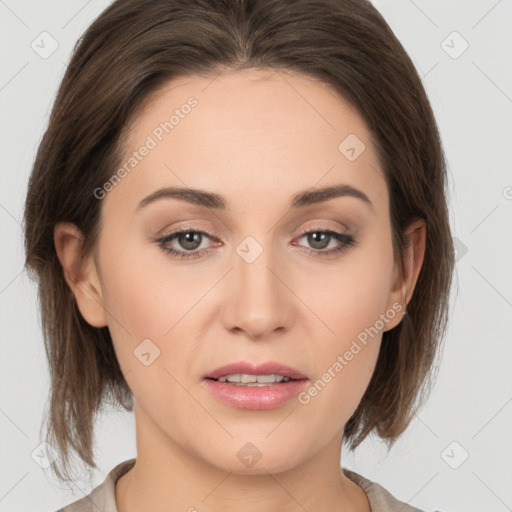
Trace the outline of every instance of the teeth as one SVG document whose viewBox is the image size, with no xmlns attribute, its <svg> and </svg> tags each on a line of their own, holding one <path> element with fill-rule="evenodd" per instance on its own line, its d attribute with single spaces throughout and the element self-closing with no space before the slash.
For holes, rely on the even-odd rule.
<svg viewBox="0 0 512 512">
<path fill-rule="evenodd" d="M 282 382 L 286 382 L 290 380 L 290 378 L 275 374 L 265 375 L 234 374 L 223 376 L 218 379 L 219 382 L 229 382 L 234 384 L 251 386 L 255 386 L 272 384 Z"/>
</svg>

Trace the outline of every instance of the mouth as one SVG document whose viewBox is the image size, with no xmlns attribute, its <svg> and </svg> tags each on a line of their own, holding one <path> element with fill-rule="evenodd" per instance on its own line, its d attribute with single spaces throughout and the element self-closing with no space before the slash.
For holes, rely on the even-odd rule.
<svg viewBox="0 0 512 512">
<path fill-rule="evenodd" d="M 251 363 L 242 361 L 225 365 L 214 370 L 203 377 L 205 379 L 213 380 L 230 384 L 249 387 L 254 386 L 270 386 L 298 380 L 307 380 L 306 376 L 298 370 L 282 363 L 274 362 L 268 362 L 255 365 Z"/>
<path fill-rule="evenodd" d="M 216 382 L 231 384 L 236 386 L 255 387 L 264 387 L 273 386 L 286 383 L 292 381 L 303 380 L 305 379 L 296 379 L 277 374 L 264 374 L 260 375 L 244 374 L 229 374 L 220 377 L 217 379 L 206 377 L 207 380 L 218 381 Z"/>
<path fill-rule="evenodd" d="M 298 396 L 307 385 L 308 379 L 303 373 L 289 366 L 280 363 L 270 362 L 256 365 L 246 362 L 239 362 L 226 365 L 216 369 L 203 377 L 203 382 L 206 388 L 212 395 L 225 404 L 235 408 L 250 410 L 266 410 L 279 408 Z"/>
</svg>

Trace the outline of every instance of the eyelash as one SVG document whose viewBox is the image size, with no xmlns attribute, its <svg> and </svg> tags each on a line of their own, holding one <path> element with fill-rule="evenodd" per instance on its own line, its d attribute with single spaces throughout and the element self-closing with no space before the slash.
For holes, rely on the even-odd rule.
<svg viewBox="0 0 512 512">
<path fill-rule="evenodd" d="M 298 238 L 302 238 L 307 235 L 313 233 L 321 233 L 329 235 L 342 244 L 334 249 L 326 250 L 307 249 L 308 253 L 316 257 L 323 257 L 330 256 L 336 253 L 340 253 L 348 248 L 356 245 L 356 241 L 354 237 L 345 234 L 330 230 L 323 230 L 319 228 L 315 228 L 308 230 L 303 230 Z M 183 259 L 194 259 L 202 256 L 202 254 L 209 249 L 204 249 L 196 252 L 186 251 L 181 251 L 171 248 L 166 245 L 182 233 L 194 233 L 204 235 L 208 238 L 215 239 L 207 233 L 196 229 L 185 228 L 178 231 L 176 231 L 157 240 L 159 247 L 165 252 L 176 258 Z"/>
</svg>

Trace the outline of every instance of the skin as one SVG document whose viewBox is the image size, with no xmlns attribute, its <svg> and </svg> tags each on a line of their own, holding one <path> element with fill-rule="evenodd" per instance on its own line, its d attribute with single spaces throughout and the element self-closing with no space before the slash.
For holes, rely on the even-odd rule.
<svg viewBox="0 0 512 512">
<path fill-rule="evenodd" d="M 180 78 L 162 88 L 136 117 L 129 133 L 127 157 L 142 145 L 150 133 L 193 95 L 199 103 L 102 201 L 102 226 L 95 256 L 80 263 L 81 234 L 74 224 L 60 223 L 55 227 L 55 246 L 83 317 L 93 326 L 108 326 L 122 370 L 135 398 L 137 461 L 134 468 L 117 481 L 116 500 L 119 512 L 184 510 L 215 511 L 324 511 L 369 512 L 367 495 L 340 470 L 342 431 L 366 391 L 375 366 L 383 332 L 396 326 L 403 318 L 401 311 L 390 320 L 388 311 L 398 304 L 403 312 L 416 283 L 425 250 L 425 224 L 417 220 L 406 233 L 412 244 L 404 254 L 404 274 L 393 259 L 388 191 L 372 139 L 363 119 L 327 85 L 298 74 L 252 69 L 241 72 L 225 71 L 218 76 Z M 387 325 L 306 405 L 294 399 L 276 409 L 255 412 L 226 406 L 204 388 L 202 376 L 219 366 L 236 361 L 280 361 L 302 371 L 314 384 L 366 327 L 374 326 L 381 314 L 387 314 Z M 230 203 L 226 211 L 191 205 L 179 199 L 161 199 L 136 212 L 139 201 L 164 186 L 190 187 L 220 194 Z M 373 206 L 348 195 L 293 211 L 288 201 L 298 190 L 346 183 L 366 193 Z M 183 260 L 165 253 L 155 240 L 184 227 L 210 234 L 188 252 L 204 252 L 199 258 Z M 352 234 L 357 243 L 327 257 L 312 254 L 341 246 L 334 238 L 322 245 L 300 232 L 301 227 Z M 367 146 L 357 159 L 350 162 L 337 147 L 352 132 Z M 253 237 L 264 251 L 249 265 L 235 250 L 247 236 Z M 148 337 L 161 351 L 159 356 L 147 367 L 132 352 Z M 236 455 L 250 441 L 263 455 L 250 469 Z M 175 238 L 171 246 L 184 252 L 188 249 Z"/>
</svg>

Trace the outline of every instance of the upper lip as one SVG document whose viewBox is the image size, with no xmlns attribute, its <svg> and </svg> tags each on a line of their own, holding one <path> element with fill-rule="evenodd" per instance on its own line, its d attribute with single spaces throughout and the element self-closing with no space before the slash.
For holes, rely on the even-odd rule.
<svg viewBox="0 0 512 512">
<path fill-rule="evenodd" d="M 233 374 L 267 375 L 272 374 L 280 375 L 292 379 L 307 379 L 307 377 L 299 371 L 287 365 L 277 362 L 267 362 L 256 365 L 249 362 L 242 361 L 228 364 L 216 369 L 204 376 L 206 378 L 217 379 L 221 377 Z"/>
</svg>

